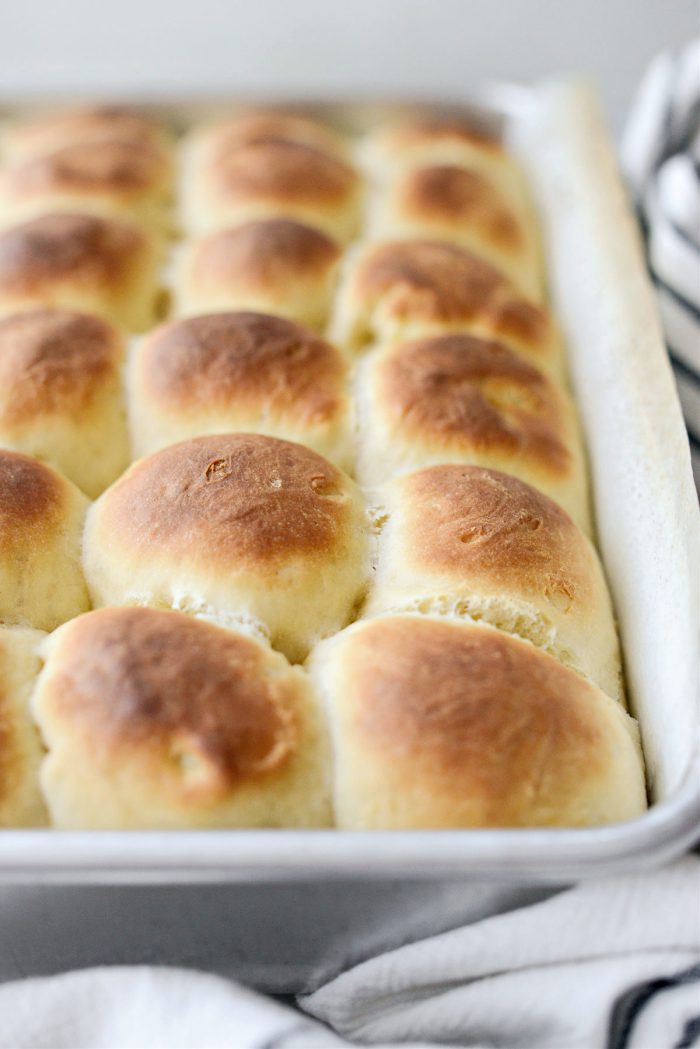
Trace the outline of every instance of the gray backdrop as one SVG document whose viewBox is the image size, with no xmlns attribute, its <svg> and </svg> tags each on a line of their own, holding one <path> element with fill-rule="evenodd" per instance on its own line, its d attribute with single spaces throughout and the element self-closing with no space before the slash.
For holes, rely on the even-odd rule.
<svg viewBox="0 0 700 1049">
<path fill-rule="evenodd" d="M 698 32 L 698 0 L 119 0 L 114 4 L 83 0 L 24 0 L 0 5 L 0 95 L 19 91 L 94 90 L 137 93 L 197 90 L 257 91 L 262 89 L 321 94 L 325 92 L 397 92 L 458 94 L 470 85 L 489 78 L 529 79 L 549 73 L 579 70 L 599 81 L 613 125 L 618 129 L 632 91 L 647 61 L 662 47 L 677 44 Z"/>
</svg>

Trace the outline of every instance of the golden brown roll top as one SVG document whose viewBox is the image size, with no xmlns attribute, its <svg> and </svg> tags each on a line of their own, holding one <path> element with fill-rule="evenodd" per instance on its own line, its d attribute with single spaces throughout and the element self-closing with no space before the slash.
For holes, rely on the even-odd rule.
<svg viewBox="0 0 700 1049">
<path fill-rule="evenodd" d="M 84 540 L 85 573 L 95 606 L 133 604 L 180 608 L 186 612 L 207 614 L 225 622 L 253 622 L 268 632 L 273 644 L 294 660 L 302 659 L 314 641 L 344 626 L 364 594 L 368 571 L 368 522 L 361 496 L 353 482 L 331 463 L 304 446 L 252 433 L 199 437 L 166 448 L 134 464 L 90 509 Z"/>
<path fill-rule="evenodd" d="M 0 623 L 21 625 L 49 630 L 90 607 L 80 564 L 81 533 L 88 500 L 73 484 L 48 466 L 22 454 L 0 448 Z"/>
<path fill-rule="evenodd" d="M 377 180 L 386 181 L 401 173 L 428 166 L 456 166 L 480 174 L 499 187 L 521 212 L 529 212 L 530 207 L 522 174 L 497 135 L 477 122 L 446 117 L 436 114 L 426 114 L 420 117 L 386 123 L 369 133 L 361 144 L 361 157 L 364 164 Z"/>
<path fill-rule="evenodd" d="M 38 306 L 58 306 L 97 314 L 117 325 L 133 331 L 143 330 L 154 322 L 157 298 L 157 253 L 154 241 L 133 222 L 75 213 L 55 213 L 41 216 L 0 232 L 0 315 Z"/>
<path fill-rule="evenodd" d="M 502 344 L 461 334 L 440 336 L 379 348 L 362 361 L 357 382 L 357 401 L 359 441 L 357 475 L 362 484 L 373 486 L 407 471 L 434 464 L 456 462 L 496 468 L 521 478 L 558 501 L 587 532 L 591 529 L 584 461 L 572 402 L 556 385 Z"/>
<path fill-rule="evenodd" d="M 189 150 L 196 151 L 202 163 L 227 155 L 242 147 L 274 141 L 287 142 L 310 147 L 323 152 L 343 158 L 347 155 L 347 148 L 341 136 L 327 124 L 290 112 L 270 110 L 258 110 L 237 115 L 203 126 L 189 135 Z"/>
<path fill-rule="evenodd" d="M 239 226 L 218 231 L 195 241 L 185 249 L 180 265 L 176 289 L 177 311 L 182 314 L 204 313 L 219 310 L 248 309 L 278 314 L 315 328 L 323 328 L 328 319 L 341 253 L 338 244 L 320 230 L 290 219 L 275 218 L 247 222 Z"/>
<path fill-rule="evenodd" d="M 42 769 L 42 782 L 54 825 L 63 828 L 309 827 L 329 824 L 327 739 L 305 675 L 267 647 L 243 635 L 172 612 L 141 608 L 102 609 L 74 620 L 51 636 L 33 708 L 49 752 Z"/>
<path fill-rule="evenodd" d="M 350 398 L 347 389 L 347 366 L 341 353 L 315 333 L 281 317 L 249 312 L 203 315 L 165 324 L 143 339 L 132 356 L 129 378 L 132 443 L 136 457 L 190 437 L 235 431 L 262 433 L 304 443 L 346 469 L 352 465 Z"/>
<path fill-rule="evenodd" d="M 129 447 L 121 383 L 121 371 L 124 354 L 123 340 L 114 328 L 100 318 L 67 310 L 46 308 L 31 310 L 0 319 L 0 446 L 23 452 L 52 464 L 91 497 L 95 497 L 125 469 L 129 461 Z"/>
<path fill-rule="evenodd" d="M 448 152 L 453 162 L 458 162 L 456 158 L 466 166 L 470 160 L 476 163 L 482 157 L 484 163 L 493 164 L 497 163 L 508 164 L 509 160 L 496 133 L 481 122 L 455 118 L 435 112 L 425 112 L 415 116 L 382 123 L 367 134 L 363 144 L 363 153 L 378 167 L 409 167 L 437 161 L 443 161 Z"/>
<path fill-rule="evenodd" d="M 110 106 L 91 106 L 66 109 L 18 120 L 12 123 L 6 128 L 2 137 L 1 148 L 3 159 L 13 162 L 47 154 L 67 146 L 86 143 L 124 143 L 157 148 L 167 154 L 171 143 L 169 134 L 162 125 L 143 114 L 126 108 Z"/>
<path fill-rule="evenodd" d="M 0 172 L 0 225 L 7 227 L 15 224 L 21 219 L 59 211 L 74 211 L 134 218 L 144 223 L 154 231 L 165 232 L 168 226 L 168 208 L 171 189 L 171 166 L 169 158 L 156 146 L 141 142 L 99 141 L 74 142 L 47 153 L 17 161 Z"/>
<path fill-rule="evenodd" d="M 199 165 L 193 160 L 183 178 L 182 197 L 184 226 L 194 233 L 204 233 L 264 217 L 289 217 L 316 227 L 343 244 L 355 235 L 359 220 L 361 185 L 357 172 L 342 159 L 300 142 L 277 139 L 263 139 L 211 156 Z"/>
<path fill-rule="evenodd" d="M 505 342 L 535 365 L 558 376 L 562 372 L 561 350 L 554 324 L 546 311 L 521 296 L 501 273 L 482 259 L 454 245 L 437 241 L 407 240 L 367 246 L 356 258 L 347 275 L 336 306 L 333 334 L 337 343 L 357 352 L 373 342 L 391 342 L 448 331 L 466 331 Z"/>
<path fill-rule="evenodd" d="M 481 827 L 581 827 L 614 823 L 640 816 L 646 805 L 643 769 L 636 725 L 619 704 L 546 653 L 521 640 L 482 625 L 403 614 L 360 621 L 315 649 L 310 666 L 315 685 L 325 702 L 331 728 L 334 757 L 334 797 L 337 826 L 351 830 Z"/>
<path fill-rule="evenodd" d="M 370 229 L 373 239 L 423 238 L 454 243 L 482 257 L 505 275 L 522 294 L 536 300 L 542 298 L 542 280 L 537 231 L 534 219 L 520 215 L 501 188 L 483 174 L 455 165 L 431 165 L 410 170 L 399 177 L 378 200 Z"/>
<path fill-rule="evenodd" d="M 39 787 L 39 769 L 42 753 L 40 739 L 30 716 L 29 698 L 41 665 L 38 650 L 45 635 L 41 632 L 29 629 L 0 627 L 0 828 L 41 826 L 47 824 L 47 815 Z"/>
<path fill-rule="evenodd" d="M 623 700 L 621 662 L 612 609 L 602 568 L 592 545 L 562 509 L 536 489 L 510 475 L 473 466 L 439 465 L 398 478 L 381 491 L 381 505 L 385 520 L 380 534 L 376 574 L 365 614 L 392 611 L 420 611 L 483 620 L 500 629 L 526 639 L 588 677 L 610 696 Z"/>
</svg>

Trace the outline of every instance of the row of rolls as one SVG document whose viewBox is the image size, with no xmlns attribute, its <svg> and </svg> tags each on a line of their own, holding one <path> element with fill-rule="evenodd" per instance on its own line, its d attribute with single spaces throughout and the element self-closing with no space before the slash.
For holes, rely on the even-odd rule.
<svg viewBox="0 0 700 1049">
<path fill-rule="evenodd" d="M 52 825 L 59 828 L 314 827 L 389 829 L 601 825 L 635 817 L 647 805 L 637 725 L 626 709 L 620 653 L 610 595 L 595 548 L 584 453 L 558 329 L 549 313 L 536 218 L 517 167 L 497 139 L 474 124 L 432 117 L 395 120 L 357 136 L 292 112 L 248 112 L 191 127 L 182 136 L 134 111 L 96 107 L 7 122 L 0 149 L 0 826 Z"/>
</svg>

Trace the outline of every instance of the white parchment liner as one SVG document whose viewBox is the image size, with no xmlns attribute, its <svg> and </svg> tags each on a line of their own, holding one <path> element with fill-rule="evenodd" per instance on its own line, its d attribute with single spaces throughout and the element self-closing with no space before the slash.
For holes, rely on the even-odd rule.
<svg viewBox="0 0 700 1049">
<path fill-rule="evenodd" d="M 688 774 L 700 739 L 700 527 L 687 438 L 638 235 L 621 183 L 595 94 L 583 83 L 550 83 L 538 88 L 528 112 L 510 126 L 510 136 L 530 179 L 543 224 L 554 311 L 563 327 L 568 345 L 572 379 L 588 445 L 599 543 L 614 597 L 622 639 L 632 708 L 640 720 L 652 798 L 667 798 Z"/>
</svg>

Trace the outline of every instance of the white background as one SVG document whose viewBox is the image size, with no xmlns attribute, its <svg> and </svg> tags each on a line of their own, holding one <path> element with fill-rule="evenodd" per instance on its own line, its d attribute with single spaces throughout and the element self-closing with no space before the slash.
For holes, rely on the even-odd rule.
<svg viewBox="0 0 700 1049">
<path fill-rule="evenodd" d="M 246 93 L 274 90 L 302 95 L 382 92 L 458 96 L 473 84 L 489 79 L 508 78 L 524 81 L 556 72 L 585 72 L 599 83 L 612 124 L 618 129 L 633 90 L 648 60 L 661 48 L 677 44 L 698 32 L 698 0 L 243 0 L 0 0 L 0 96 L 59 91 L 149 95 L 192 90 Z"/>
</svg>

